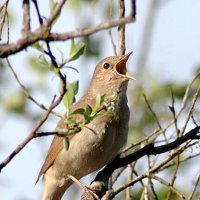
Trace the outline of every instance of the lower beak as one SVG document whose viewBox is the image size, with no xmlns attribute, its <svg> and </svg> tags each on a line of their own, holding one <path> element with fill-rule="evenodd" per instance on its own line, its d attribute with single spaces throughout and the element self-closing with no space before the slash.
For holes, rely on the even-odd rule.
<svg viewBox="0 0 200 200">
<path fill-rule="evenodd" d="M 121 57 L 117 63 L 116 66 L 116 71 L 120 74 L 124 76 L 129 79 L 136 80 L 136 79 L 128 75 L 128 73 L 126 67 L 126 62 L 128 61 L 129 57 L 132 53 L 133 52 L 129 52 L 128 54 L 121 56 Z"/>
</svg>

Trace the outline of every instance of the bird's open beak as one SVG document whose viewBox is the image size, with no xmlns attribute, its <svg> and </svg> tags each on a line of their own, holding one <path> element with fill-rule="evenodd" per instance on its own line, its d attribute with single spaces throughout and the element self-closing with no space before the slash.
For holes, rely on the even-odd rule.
<svg viewBox="0 0 200 200">
<path fill-rule="evenodd" d="M 129 52 L 128 54 L 121 56 L 120 60 L 117 62 L 116 67 L 116 71 L 120 74 L 124 76 L 129 79 L 136 80 L 136 79 L 128 75 L 128 73 L 126 67 L 126 62 L 128 61 L 129 57 L 132 53 L 133 52 Z"/>
</svg>

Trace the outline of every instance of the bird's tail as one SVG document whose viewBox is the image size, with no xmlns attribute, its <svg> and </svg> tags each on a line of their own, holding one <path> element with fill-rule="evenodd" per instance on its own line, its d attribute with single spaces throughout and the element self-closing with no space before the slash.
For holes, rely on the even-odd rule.
<svg viewBox="0 0 200 200">
<path fill-rule="evenodd" d="M 70 186 L 73 182 L 69 179 L 70 180 L 65 181 L 64 186 L 63 184 L 60 188 L 60 186 L 56 186 L 56 185 L 52 183 L 52 184 L 46 182 L 45 186 L 44 184 L 44 189 L 43 191 L 41 200 L 61 200 L 61 199 L 65 192 Z"/>
</svg>

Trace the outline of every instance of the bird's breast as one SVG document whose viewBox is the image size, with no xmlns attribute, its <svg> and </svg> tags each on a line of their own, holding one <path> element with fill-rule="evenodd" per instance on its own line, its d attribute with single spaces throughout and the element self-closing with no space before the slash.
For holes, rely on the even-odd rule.
<svg viewBox="0 0 200 200">
<path fill-rule="evenodd" d="M 81 131 L 75 135 L 73 137 L 70 142 L 68 150 L 63 149 L 59 154 L 54 163 L 54 165 L 57 165 L 59 169 L 58 174 L 59 177 L 63 177 L 69 174 L 79 178 L 87 174 L 97 170 L 102 167 L 117 156 L 117 155 L 126 143 L 127 139 L 128 132 L 129 110 L 127 105 L 127 101 L 126 97 L 120 99 L 118 95 L 116 99 L 112 100 L 113 114 L 111 115 L 101 115 L 94 118 L 90 123 L 85 125 Z"/>
</svg>

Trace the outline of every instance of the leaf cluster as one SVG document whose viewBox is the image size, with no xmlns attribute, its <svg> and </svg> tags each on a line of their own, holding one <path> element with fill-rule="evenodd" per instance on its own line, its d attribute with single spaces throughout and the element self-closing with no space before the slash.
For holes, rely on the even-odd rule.
<svg viewBox="0 0 200 200">
<path fill-rule="evenodd" d="M 85 108 L 79 108 L 75 110 L 71 113 L 68 112 L 66 117 L 64 120 L 67 125 L 68 128 L 67 129 L 64 133 L 64 144 L 66 151 L 69 147 L 69 140 L 68 136 L 71 135 L 75 134 L 81 131 L 83 127 L 88 124 L 96 117 L 104 116 L 104 115 L 112 113 L 108 111 L 103 113 L 103 115 L 101 112 L 104 108 L 104 106 L 102 106 L 104 101 L 105 95 L 103 95 L 97 94 L 96 99 L 95 106 L 92 108 L 88 103 Z M 65 104 L 68 110 L 71 106 L 73 101 L 74 98 L 75 100 L 75 96 L 73 96 L 75 90 L 77 85 L 73 83 L 71 84 L 68 84 L 68 88 L 70 86 L 72 93 L 68 96 L 66 95 L 65 100 L 66 102 Z M 76 115 L 81 115 L 82 120 L 78 121 L 76 117 Z"/>
</svg>

